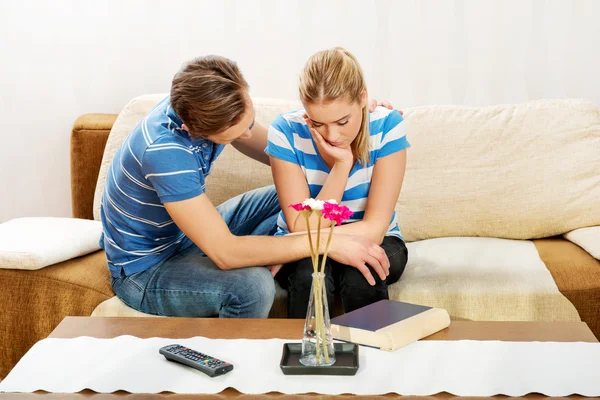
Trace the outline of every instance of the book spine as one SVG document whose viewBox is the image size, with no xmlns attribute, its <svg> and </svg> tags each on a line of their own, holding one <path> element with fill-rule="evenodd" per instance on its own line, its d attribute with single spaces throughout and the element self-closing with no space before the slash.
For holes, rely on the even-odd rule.
<svg viewBox="0 0 600 400">
<path fill-rule="evenodd" d="M 335 339 L 379 348 L 382 346 L 387 345 L 387 339 L 385 335 L 381 335 L 375 332 L 354 328 L 333 324 L 331 326 L 332 337 Z"/>
<path fill-rule="evenodd" d="M 385 337 L 384 342 L 380 348 L 383 350 L 392 351 L 419 340 L 443 329 L 450 325 L 450 317 L 445 309 L 433 308 L 424 312 L 402 321 L 395 323 L 376 332 Z"/>
</svg>

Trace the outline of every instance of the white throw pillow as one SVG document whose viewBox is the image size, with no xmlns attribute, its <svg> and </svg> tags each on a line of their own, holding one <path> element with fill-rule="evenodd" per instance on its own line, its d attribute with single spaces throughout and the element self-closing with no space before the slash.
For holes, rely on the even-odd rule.
<svg viewBox="0 0 600 400">
<path fill-rule="evenodd" d="M 600 260 L 600 226 L 595 226 L 593 227 L 589 227 L 577 229 L 569 232 L 563 235 L 564 238 L 576 244 L 585 250 L 596 259 Z"/>
<path fill-rule="evenodd" d="M 99 250 L 99 241 L 102 230 L 101 222 L 96 221 L 71 218 L 39 217 L 29 217 L 10 220 L 0 225 L 0 268 L 7 269 L 16 269 L 35 270 Z"/>
</svg>

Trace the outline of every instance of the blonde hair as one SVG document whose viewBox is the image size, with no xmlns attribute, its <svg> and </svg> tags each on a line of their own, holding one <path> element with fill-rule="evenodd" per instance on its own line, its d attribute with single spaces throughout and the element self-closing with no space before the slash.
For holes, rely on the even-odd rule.
<svg viewBox="0 0 600 400">
<path fill-rule="evenodd" d="M 360 103 L 362 94 L 366 91 L 366 86 L 363 72 L 356 58 L 348 51 L 340 47 L 321 51 L 311 56 L 305 65 L 300 75 L 299 93 L 301 102 L 311 104 L 328 103 L 343 97 L 352 103 L 356 102 Z M 368 164 L 370 153 L 370 142 L 368 104 L 362 108 L 362 120 L 358 135 L 351 144 L 351 150 L 361 165 Z"/>
</svg>

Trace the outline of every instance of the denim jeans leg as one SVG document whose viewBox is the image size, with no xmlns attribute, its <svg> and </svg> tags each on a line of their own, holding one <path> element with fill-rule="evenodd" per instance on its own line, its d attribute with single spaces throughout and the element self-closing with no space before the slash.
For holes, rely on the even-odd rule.
<svg viewBox="0 0 600 400">
<path fill-rule="evenodd" d="M 264 318 L 268 316 L 275 294 L 274 282 L 269 271 L 263 267 L 253 267 L 230 270 L 221 270 L 195 246 L 178 254 L 160 265 L 138 274 L 116 280 L 113 286 L 119 297 L 127 304 L 143 312 L 156 315 L 187 317 L 206 317 L 210 316 L 250 318 Z"/>
<path fill-rule="evenodd" d="M 273 302 L 275 291 L 274 282 L 269 270 L 263 267 L 251 267 L 232 270 L 221 270 L 192 242 L 186 238 L 175 255 L 161 264 L 152 267 L 140 273 L 113 279 L 112 284 L 117 296 L 130 307 L 150 314 L 189 317 L 204 317 L 208 316 L 260 318 L 267 317 Z M 276 227 L 276 220 L 280 209 L 276 192 L 273 185 L 248 192 L 227 201 L 217 208 L 234 235 L 268 235 L 273 233 Z"/>
<path fill-rule="evenodd" d="M 280 207 L 275 187 L 271 185 L 244 193 L 229 200 L 218 206 L 217 209 L 227 224 L 231 232 L 235 235 L 270 235 L 274 233 L 276 228 L 276 223 Z"/>
<path fill-rule="evenodd" d="M 127 276 L 122 269 L 120 277 L 111 277 L 111 282 L 114 292 L 120 300 L 128 306 L 136 310 L 144 312 L 142 309 L 141 304 L 145 295 L 145 290 L 149 280 L 161 264 L 157 264 L 149 269 Z"/>
</svg>

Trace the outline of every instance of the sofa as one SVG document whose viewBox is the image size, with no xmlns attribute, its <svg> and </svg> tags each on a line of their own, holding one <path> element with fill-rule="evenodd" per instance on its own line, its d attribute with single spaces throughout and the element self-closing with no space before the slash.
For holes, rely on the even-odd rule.
<svg viewBox="0 0 600 400">
<path fill-rule="evenodd" d="M 393 299 L 446 308 L 454 320 L 519 320 L 584 321 L 600 339 L 600 264 L 596 240 L 600 223 L 600 112 L 594 104 L 578 100 L 546 100 L 532 103 L 477 108 L 459 107 L 419 107 L 405 110 L 407 136 L 412 146 L 409 150 L 406 176 L 397 206 L 400 226 L 409 248 L 409 262 L 402 278 L 389 289 Z M 35 270 L 0 267 L 0 379 L 4 377 L 24 353 L 37 341 L 47 336 L 65 316 L 135 316 L 143 314 L 128 308 L 114 296 L 103 250 L 96 251 Z M 70 144 L 72 216 L 79 219 L 98 220 L 99 199 L 112 155 L 129 132 L 164 94 L 141 96 L 130 101 L 119 114 L 87 114 L 78 118 L 73 125 Z M 247 158 L 229 146 L 216 163 L 207 183 L 207 193 L 215 205 L 252 188 L 273 184 L 269 168 Z M 277 114 L 298 107 L 298 103 L 281 100 L 255 98 L 256 119 L 267 125 Z M 286 293 L 279 288 L 270 317 L 285 317 Z M 336 299 L 334 314 L 342 312 Z"/>
</svg>

